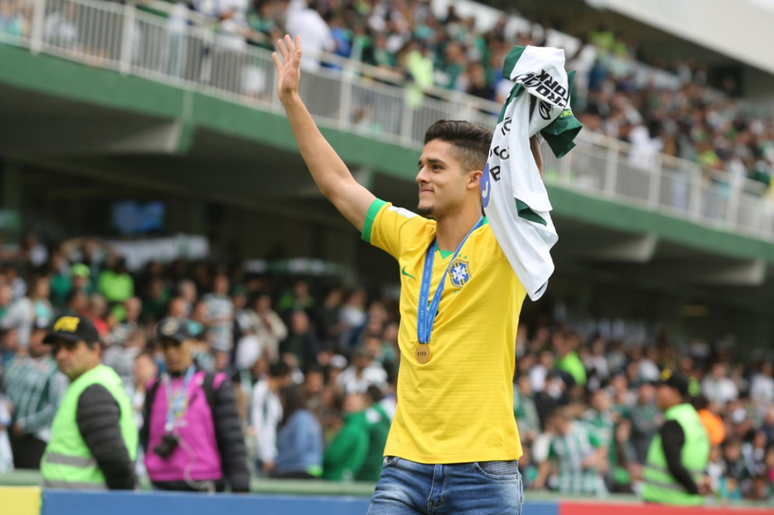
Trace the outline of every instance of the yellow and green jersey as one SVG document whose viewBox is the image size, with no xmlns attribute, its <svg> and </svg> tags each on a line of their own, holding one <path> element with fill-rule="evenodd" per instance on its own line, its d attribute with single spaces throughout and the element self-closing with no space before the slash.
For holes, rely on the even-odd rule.
<svg viewBox="0 0 774 515">
<path fill-rule="evenodd" d="M 436 234 L 436 222 L 376 199 L 369 209 L 362 234 L 363 239 L 384 250 L 398 260 L 401 283 L 399 344 L 401 356 L 398 384 L 398 404 L 384 453 L 420 463 L 444 464 L 518 459 L 523 453 L 513 411 L 513 380 L 515 369 L 515 342 L 519 315 L 526 292 L 499 246 L 489 226 L 485 224 L 473 231 L 450 266 L 430 340 L 431 358 L 427 364 L 419 364 L 414 356 L 418 346 L 417 327 L 418 302 L 425 255 Z M 431 300 L 454 252 L 436 251 L 429 296 Z"/>
</svg>

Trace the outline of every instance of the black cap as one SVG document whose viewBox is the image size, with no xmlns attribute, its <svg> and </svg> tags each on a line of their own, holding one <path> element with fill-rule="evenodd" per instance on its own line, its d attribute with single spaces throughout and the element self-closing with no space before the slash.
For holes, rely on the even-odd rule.
<svg viewBox="0 0 774 515">
<path fill-rule="evenodd" d="M 73 342 L 84 340 L 87 344 L 92 344 L 100 341 L 99 335 L 96 329 L 92 323 L 88 318 L 78 315 L 65 315 L 57 318 L 48 334 L 42 341 L 47 344 L 53 344 L 57 339 L 61 339 Z"/>
<path fill-rule="evenodd" d="M 170 339 L 179 342 L 186 340 L 193 339 L 193 335 L 189 332 L 186 321 L 171 317 L 166 317 L 159 322 L 157 326 L 157 336 L 159 340 L 166 339 Z"/>
<path fill-rule="evenodd" d="M 669 369 L 662 370 L 661 381 L 657 384 L 671 387 L 679 391 L 682 396 L 687 396 L 689 392 L 690 382 L 686 376 L 679 372 L 674 372 Z"/>
</svg>

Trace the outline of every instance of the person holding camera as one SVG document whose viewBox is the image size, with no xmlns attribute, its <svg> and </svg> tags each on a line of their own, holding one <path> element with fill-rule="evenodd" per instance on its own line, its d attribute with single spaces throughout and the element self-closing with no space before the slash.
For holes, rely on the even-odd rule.
<svg viewBox="0 0 774 515">
<path fill-rule="evenodd" d="M 167 372 L 148 386 L 144 410 L 144 425 L 140 433 L 140 441 L 145 453 L 145 464 L 151 481 L 156 488 L 163 490 L 215 492 L 225 491 L 227 484 L 233 492 L 248 492 L 250 478 L 247 466 L 246 449 L 235 398 L 234 388 L 224 374 L 212 374 L 198 369 L 193 358 L 193 339 L 184 321 L 169 316 L 158 323 L 158 339 L 164 355 Z"/>
</svg>

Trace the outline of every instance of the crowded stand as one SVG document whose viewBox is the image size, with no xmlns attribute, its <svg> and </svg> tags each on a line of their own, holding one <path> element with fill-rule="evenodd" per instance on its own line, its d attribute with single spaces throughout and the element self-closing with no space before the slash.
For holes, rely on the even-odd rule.
<svg viewBox="0 0 774 515">
<path fill-rule="evenodd" d="M 0 470 L 36 468 L 51 432 L 51 424 L 67 384 L 43 340 L 56 316 L 68 315 L 88 318 L 99 333 L 104 363 L 116 371 L 132 401 L 141 444 L 135 473 L 163 489 L 248 489 L 249 477 L 345 481 L 377 481 L 382 467 L 382 452 L 396 404 L 396 381 L 399 365 L 397 298 L 380 292 L 341 286 L 337 278 L 248 273 L 240 263 L 221 267 L 201 261 L 148 262 L 140 271 L 130 273 L 122 256 L 108 245 L 87 237 L 49 246 L 28 235 L 19 248 L 4 247 L 0 283 L 0 346 L 2 361 L 0 409 Z M 667 332 L 638 320 L 573 319 L 558 302 L 521 321 L 516 342 L 517 372 L 514 378 L 514 409 L 525 453 L 518 462 L 527 488 L 590 495 L 637 492 L 650 443 L 663 419 L 655 404 L 655 386 L 672 370 L 690 378 L 689 392 L 713 444 L 707 471 L 716 496 L 726 499 L 769 499 L 774 485 L 774 371 L 770 354 L 734 352 L 732 339 L 674 341 Z M 163 351 L 167 340 L 188 341 L 196 371 L 215 374 L 214 414 L 224 477 L 212 485 L 196 481 L 159 481 L 162 446 L 155 441 L 152 404 L 158 378 L 176 370 Z"/>
</svg>

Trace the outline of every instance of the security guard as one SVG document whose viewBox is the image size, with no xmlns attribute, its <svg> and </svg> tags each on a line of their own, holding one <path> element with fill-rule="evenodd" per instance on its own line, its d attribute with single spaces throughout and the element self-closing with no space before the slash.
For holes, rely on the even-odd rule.
<svg viewBox="0 0 774 515">
<path fill-rule="evenodd" d="M 53 345 L 53 351 L 59 370 L 71 380 L 52 425 L 52 435 L 40 464 L 44 487 L 56 488 L 100 490 L 107 489 L 134 489 L 136 482 L 134 470 L 138 439 L 131 402 L 124 390 L 121 380 L 114 370 L 101 364 L 99 336 L 93 324 L 86 318 L 79 316 L 61 316 L 43 342 Z"/>
<path fill-rule="evenodd" d="M 710 450 L 710 443 L 705 429 L 697 412 L 691 404 L 687 402 L 691 383 L 684 375 L 664 369 L 657 391 L 657 407 L 664 412 L 665 421 L 660 430 L 651 443 L 646 461 L 642 494 L 645 501 L 662 504 L 685 506 L 695 506 L 704 504 L 704 496 L 711 493 L 710 480 L 705 474 Z"/>
</svg>

